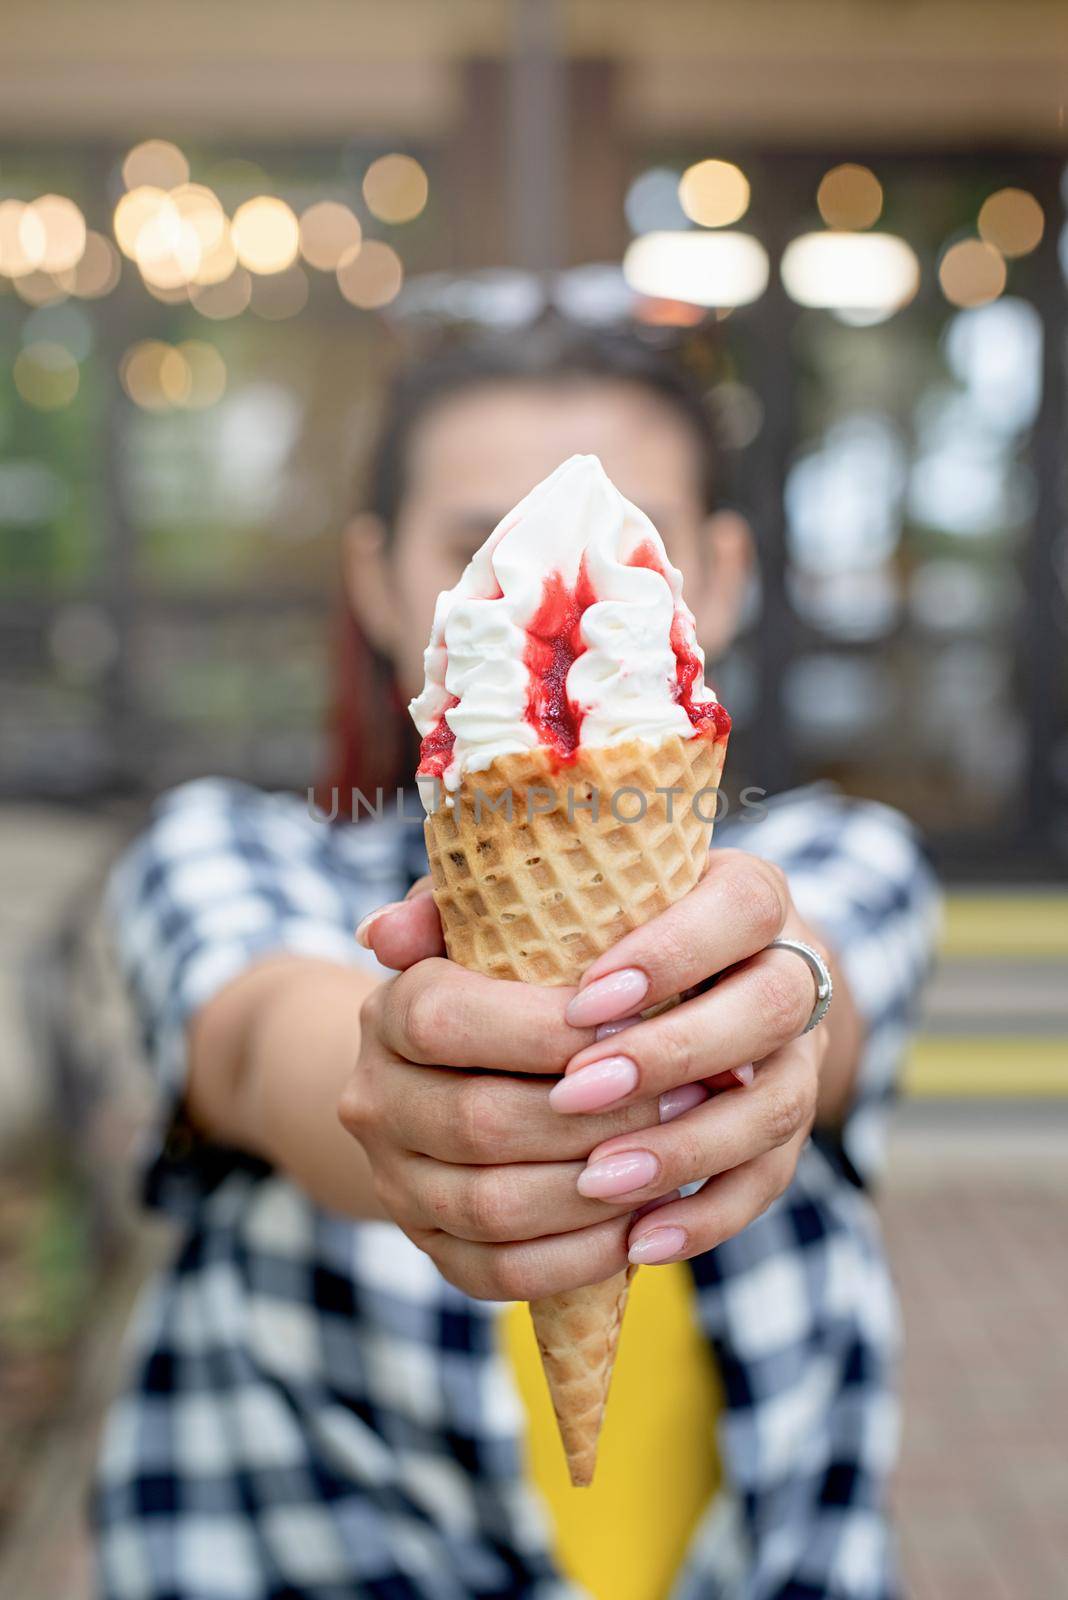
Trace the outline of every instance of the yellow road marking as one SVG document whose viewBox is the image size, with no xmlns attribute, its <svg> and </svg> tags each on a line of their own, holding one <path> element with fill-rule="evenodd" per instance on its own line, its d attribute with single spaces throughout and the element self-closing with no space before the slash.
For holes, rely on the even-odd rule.
<svg viewBox="0 0 1068 1600">
<path fill-rule="evenodd" d="M 1068 894 L 954 894 L 947 898 L 941 953 L 943 958 L 992 957 L 1013 960 L 1049 960 L 1068 959 Z"/>
<path fill-rule="evenodd" d="M 1004 1036 L 921 1036 L 915 1043 L 906 1066 L 904 1087 L 906 1095 L 916 1098 L 1017 1098 L 1068 1097 L 1068 1037 Z"/>
</svg>

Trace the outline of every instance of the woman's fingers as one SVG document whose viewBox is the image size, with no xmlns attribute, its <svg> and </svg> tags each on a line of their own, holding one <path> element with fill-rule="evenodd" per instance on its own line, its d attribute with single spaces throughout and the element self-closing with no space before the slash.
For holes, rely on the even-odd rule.
<svg viewBox="0 0 1068 1600">
<path fill-rule="evenodd" d="M 498 1073 L 473 1073 L 396 1061 L 383 1064 L 376 1075 L 375 1091 L 379 1118 L 399 1146 L 443 1161 L 474 1165 L 584 1160 L 595 1145 L 610 1138 L 638 1130 L 658 1121 L 658 1102 L 634 1101 L 619 1110 L 582 1118 L 561 1118 L 549 1105 L 550 1084 L 543 1079 L 515 1077 Z"/>
<path fill-rule="evenodd" d="M 504 1243 L 473 1242 L 430 1230 L 412 1230 L 410 1236 L 435 1262 L 443 1276 L 474 1298 L 503 1301 L 532 1300 L 606 1280 L 627 1265 L 626 1239 L 631 1220 L 630 1213 L 569 1233 Z"/>
<path fill-rule="evenodd" d="M 439 1229 L 453 1236 L 473 1242 L 525 1241 L 551 1234 L 565 1234 L 635 1210 L 634 1204 L 609 1203 L 582 1197 L 575 1184 L 584 1167 L 582 1161 L 480 1166 L 455 1165 L 412 1153 L 399 1160 L 392 1181 L 397 1183 L 398 1201 L 392 1212 L 402 1224 Z"/>
<path fill-rule="evenodd" d="M 414 885 L 405 900 L 380 907 L 362 920 L 356 930 L 356 939 L 365 948 L 373 952 L 383 965 L 398 970 L 405 970 L 425 958 L 444 955 L 445 947 L 439 915 L 430 890 L 430 880 L 425 878 Z"/>
<path fill-rule="evenodd" d="M 745 1165 L 807 1133 L 814 1119 L 818 1087 L 816 1051 L 808 1041 L 795 1041 L 761 1064 L 751 1088 L 719 1094 L 671 1121 L 646 1128 L 639 1133 L 614 1136 L 593 1149 L 575 1184 L 580 1194 L 615 1204 L 639 1205 L 663 1193 Z"/>
<path fill-rule="evenodd" d="M 385 1043 L 399 1056 L 415 1063 L 501 1071 L 560 1074 L 577 1045 L 593 1042 L 593 1028 L 578 1032 L 565 1020 L 565 1007 L 574 990 L 542 987 L 486 977 L 443 959 L 422 960 L 383 987 L 380 1032 Z"/>
<path fill-rule="evenodd" d="M 799 1132 L 791 1141 L 739 1167 L 713 1177 L 695 1194 L 660 1206 L 633 1222 L 628 1235 L 628 1258 L 635 1263 L 657 1264 L 694 1257 L 710 1250 L 738 1234 L 784 1192 L 793 1178 L 800 1148 L 807 1134 Z"/>
<path fill-rule="evenodd" d="M 598 1112 L 637 1100 L 650 1100 L 685 1083 L 703 1080 L 761 1059 L 801 1033 L 815 1004 L 814 982 L 806 964 L 790 951 L 765 950 L 719 981 L 714 988 L 658 1016 L 611 1035 L 577 1053 L 567 1064 L 565 1077 L 552 1089 L 551 1104 L 557 1112 Z"/>
<path fill-rule="evenodd" d="M 597 1026 L 670 998 L 756 953 L 780 934 L 791 905 L 785 877 L 777 867 L 741 850 L 713 851 L 709 868 L 694 889 L 668 909 L 622 939 L 588 968 L 568 1009 L 568 1020 L 578 1027 Z"/>
</svg>

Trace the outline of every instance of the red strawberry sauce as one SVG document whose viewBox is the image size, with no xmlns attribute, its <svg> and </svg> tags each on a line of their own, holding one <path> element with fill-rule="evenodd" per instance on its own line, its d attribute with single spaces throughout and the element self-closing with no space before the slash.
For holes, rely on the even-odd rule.
<svg viewBox="0 0 1068 1600">
<path fill-rule="evenodd" d="M 578 749 L 584 712 L 567 694 L 566 681 L 572 664 L 586 648 L 579 631 L 582 615 L 597 599 L 583 561 L 575 586 L 568 589 L 560 573 L 551 573 L 545 580 L 541 602 L 528 627 L 524 661 L 530 676 L 530 689 L 525 716 L 538 735 L 538 744 L 553 751 L 561 766 L 574 759 Z M 715 740 L 727 737 L 732 723 L 728 712 L 716 701 L 693 703 L 692 694 L 701 677 L 699 661 L 686 642 L 681 620 L 676 616 L 670 635 L 677 666 L 672 698 L 683 707 L 696 731 Z M 418 775 L 442 778 L 451 760 L 455 738 L 444 713 L 458 702 L 452 696 L 435 726 L 422 742 Z M 633 553 L 628 564 L 664 573 L 655 548 L 648 540 Z"/>
</svg>

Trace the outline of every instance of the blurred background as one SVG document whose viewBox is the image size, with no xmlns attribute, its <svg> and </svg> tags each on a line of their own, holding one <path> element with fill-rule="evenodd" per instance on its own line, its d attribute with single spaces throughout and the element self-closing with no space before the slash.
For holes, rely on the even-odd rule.
<svg viewBox="0 0 1068 1600">
<path fill-rule="evenodd" d="M 79 1502 L 133 1287 L 163 1243 L 131 1215 L 124 1179 L 146 1092 L 95 914 L 102 875 L 155 792 L 205 771 L 301 790 L 321 776 L 339 531 L 352 507 L 384 377 L 427 331 L 451 324 L 523 328 L 545 308 L 683 346 L 721 420 L 732 499 L 754 522 L 763 568 L 748 627 L 716 681 L 735 718 L 734 776 L 772 790 L 825 778 L 903 808 L 924 830 L 950 889 L 942 957 L 911 1063 L 883 1204 L 909 1321 L 908 1432 L 898 1501 L 912 1593 L 922 1600 L 1022 1600 L 1068 1593 L 1065 1319 L 1068 1293 L 1063 1234 L 1068 1168 L 1068 544 L 1065 522 L 1068 17 L 1055 0 L 798 0 L 729 6 L 710 0 L 367 0 L 165 5 L 155 0 L 7 0 L 0 57 L 0 1154 L 0 1595 L 25 1600 L 82 1600 L 86 1579 Z"/>
</svg>

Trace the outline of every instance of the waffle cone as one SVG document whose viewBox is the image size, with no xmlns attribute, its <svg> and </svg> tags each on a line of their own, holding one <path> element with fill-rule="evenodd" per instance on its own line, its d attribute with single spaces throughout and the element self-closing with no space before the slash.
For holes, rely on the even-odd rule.
<svg viewBox="0 0 1068 1600">
<path fill-rule="evenodd" d="M 701 875 L 708 847 L 727 740 L 672 737 L 656 748 L 637 740 L 606 749 L 581 751 L 573 763 L 557 769 L 550 753 L 541 749 L 499 758 L 487 771 L 467 775 L 451 803 L 428 816 L 425 831 L 434 887 L 449 956 L 461 965 L 494 977 L 552 986 L 574 984 L 597 956 L 687 893 Z M 589 1485 L 633 1267 L 606 1281 L 531 1302 L 535 1331 L 573 1483 Z"/>
</svg>

